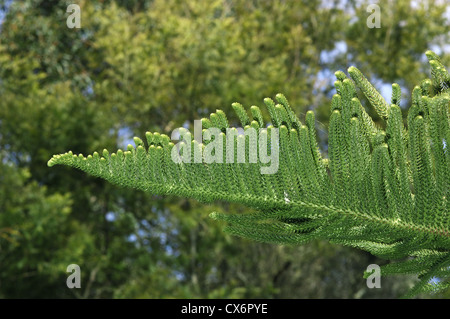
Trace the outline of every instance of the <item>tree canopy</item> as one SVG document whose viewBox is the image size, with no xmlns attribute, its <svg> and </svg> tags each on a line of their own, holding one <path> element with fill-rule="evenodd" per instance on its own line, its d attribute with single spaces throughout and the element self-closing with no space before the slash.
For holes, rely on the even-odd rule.
<svg viewBox="0 0 450 319">
<path fill-rule="evenodd" d="M 321 149 L 327 150 L 329 104 L 334 93 L 334 71 L 356 64 L 376 86 L 397 81 L 407 97 L 418 79 L 430 77 L 422 54 L 429 48 L 439 48 L 443 65 L 449 65 L 450 57 L 444 47 L 450 28 L 442 1 L 428 1 L 429 5 L 414 6 L 412 1 L 380 2 L 382 27 L 370 29 L 366 24 L 368 3 L 351 1 L 326 5 L 321 1 L 210 1 L 206 2 L 154 1 L 1 1 L 4 12 L 0 36 L 0 297 L 113 298 L 350 298 L 397 297 L 417 279 L 386 278 L 382 289 L 368 289 L 362 274 L 369 264 L 385 262 L 359 250 L 341 247 L 318 241 L 296 248 L 256 243 L 224 234 L 221 226 L 208 218 L 209 211 L 245 213 L 245 208 L 232 204 L 215 203 L 212 208 L 193 200 L 154 196 L 138 191 L 120 188 L 98 179 L 64 167 L 47 168 L 50 156 L 70 150 L 78 154 L 126 147 L 128 139 L 148 131 L 169 132 L 182 125 L 188 126 L 219 108 L 231 115 L 231 103 L 238 101 L 247 107 L 259 104 L 262 98 L 282 92 L 288 97 L 294 112 L 301 117 L 309 110 L 315 110 Z M 81 266 L 82 289 L 67 289 L 67 266 L 74 263 Z M 67 7 L 72 2 L 81 6 L 81 29 L 66 27 Z M 412 103 L 407 99 L 402 109 Z M 238 124 L 238 117 L 229 120 Z"/>
</svg>

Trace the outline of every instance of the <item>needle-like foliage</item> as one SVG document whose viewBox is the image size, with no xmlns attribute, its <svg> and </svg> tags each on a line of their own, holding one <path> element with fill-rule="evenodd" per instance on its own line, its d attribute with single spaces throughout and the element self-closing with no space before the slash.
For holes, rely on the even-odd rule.
<svg viewBox="0 0 450 319">
<path fill-rule="evenodd" d="M 450 163 L 449 147 L 450 139 L 450 77 L 437 55 L 428 50 L 426 54 L 432 69 L 432 79 L 424 81 L 412 91 L 412 103 L 404 123 L 400 106 L 400 86 L 394 83 L 391 103 L 387 103 L 355 66 L 348 69 L 350 79 L 341 71 L 336 72 L 336 94 L 332 97 L 329 130 L 328 159 L 320 152 L 316 138 L 314 112 L 307 112 L 304 123 L 296 116 L 283 95 L 277 94 L 276 101 L 266 98 L 264 102 L 270 115 L 270 123 L 265 123 L 260 108 L 252 105 L 249 113 L 238 103 L 232 104 L 245 132 L 254 129 L 258 136 L 253 140 L 250 134 L 230 134 L 238 131 L 230 127 L 226 116 L 220 109 L 202 122 L 202 142 L 185 130 L 179 130 L 186 142 L 175 145 L 167 135 L 146 132 L 147 145 L 139 138 L 134 139 L 135 145 L 111 154 L 106 150 L 86 157 L 70 152 L 55 156 L 48 162 L 49 166 L 60 164 L 71 166 L 119 185 L 138 189 L 154 194 L 188 197 L 204 202 L 219 200 L 240 203 L 254 209 L 255 213 L 241 214 L 211 214 L 211 218 L 228 222 L 225 231 L 254 240 L 282 244 L 301 244 L 318 239 L 359 248 L 392 261 L 381 268 L 381 274 L 417 274 L 421 280 L 406 296 L 445 289 L 450 286 L 450 216 L 448 210 Z M 274 174 L 262 174 L 261 169 L 269 165 L 260 158 L 252 161 L 252 149 L 260 150 L 265 146 L 267 153 L 279 152 L 278 169 Z M 385 123 L 381 127 L 377 126 L 361 104 L 357 96 L 358 87 Z M 231 146 L 245 145 L 245 154 L 227 154 L 227 142 Z M 205 154 L 210 144 L 215 143 L 212 154 L 223 161 L 208 161 Z M 211 140 L 209 128 L 216 128 L 221 131 Z M 269 147 L 255 143 L 262 140 L 269 140 Z M 183 156 L 183 160 L 174 160 L 173 153 Z M 279 138 L 274 141 L 270 139 L 275 134 Z"/>
</svg>

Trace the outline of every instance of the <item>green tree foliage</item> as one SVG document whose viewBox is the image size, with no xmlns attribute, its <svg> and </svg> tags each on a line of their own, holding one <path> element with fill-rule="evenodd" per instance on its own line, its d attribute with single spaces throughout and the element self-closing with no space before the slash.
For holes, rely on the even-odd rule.
<svg viewBox="0 0 450 319">
<path fill-rule="evenodd" d="M 97 97 L 116 108 L 130 126 L 140 131 L 154 128 L 164 124 L 170 130 L 196 118 L 209 115 L 211 105 L 220 106 L 229 111 L 229 105 L 236 99 L 247 105 L 259 103 L 261 91 L 273 95 L 285 88 L 293 103 L 304 106 L 313 96 L 311 82 L 307 78 L 315 77 L 320 68 L 319 56 L 321 51 L 333 48 L 335 41 L 342 37 L 342 32 L 330 33 L 330 30 L 341 30 L 345 22 L 342 11 L 320 9 L 318 1 L 303 1 L 286 4 L 269 1 L 252 2 L 244 1 L 229 1 L 188 2 L 181 4 L 177 1 L 154 1 L 148 10 L 133 14 L 113 4 L 96 9 L 85 8 L 86 14 L 99 17 L 92 21 L 92 28 L 97 28 L 98 39 L 93 45 L 98 53 L 96 63 L 106 65 L 94 87 Z M 319 24 L 316 20 L 327 20 L 329 25 Z"/>
<path fill-rule="evenodd" d="M 363 1 L 357 4 L 352 0 L 350 7 L 355 13 L 355 18 L 350 20 L 350 24 L 346 31 L 346 40 L 350 62 L 359 65 L 361 70 L 365 74 L 375 76 L 389 82 L 396 82 L 412 91 L 418 79 L 424 78 L 426 70 L 423 64 L 423 52 L 434 46 L 442 47 L 446 42 L 450 26 L 446 12 L 449 4 L 444 1 L 437 0 L 425 1 L 413 1 L 404 0 L 394 1 L 382 0 L 376 2 L 380 9 L 380 18 L 381 28 L 367 29 L 367 19 L 371 12 L 367 12 L 367 8 L 371 1 Z M 418 27 L 425 24 L 425 28 Z M 404 98 L 410 98 L 406 94 Z"/>
<path fill-rule="evenodd" d="M 70 263 L 65 253 L 67 248 L 89 248 L 84 246 L 86 241 L 81 231 L 77 232 L 82 226 L 69 220 L 71 201 L 69 195 L 53 194 L 48 194 L 45 188 L 41 188 L 36 182 L 27 183 L 31 173 L 26 169 L 19 169 L 10 164 L 0 163 L 0 205 L 1 209 L 0 220 L 0 263 L 2 270 L 0 277 L 1 290 L 0 297 L 15 297 L 28 296 L 32 298 L 39 297 L 42 288 L 57 291 L 63 295 L 67 291 L 60 285 L 60 280 L 64 280 L 65 267 Z M 80 258 L 79 249 L 73 249 L 73 258 Z M 61 240 L 67 241 L 67 246 L 58 245 Z M 39 269 L 34 268 L 38 263 Z M 41 288 L 36 290 L 36 285 Z"/>
<path fill-rule="evenodd" d="M 70 149 L 76 153 L 121 148 L 127 138 L 123 133 L 139 135 L 146 130 L 167 132 L 181 125 L 206 116 L 218 107 L 231 114 L 231 102 L 237 100 L 248 106 L 259 103 L 261 96 L 283 92 L 289 97 L 296 114 L 302 115 L 309 109 L 316 109 L 321 143 L 326 147 L 326 123 L 328 119 L 328 103 L 334 91 L 326 72 L 347 66 L 350 55 L 342 52 L 329 61 L 325 58 L 339 41 L 349 44 L 355 37 L 347 31 L 354 13 L 340 6 L 340 1 L 325 5 L 322 1 L 301 1 L 277 3 L 270 1 L 214 1 L 202 2 L 158 1 L 82 1 L 0 0 L 1 9 L 6 9 L 0 32 L 0 154 L 2 166 L 0 201 L 0 296 L 5 297 L 182 297 L 232 297 L 341 298 L 396 297 L 411 281 L 384 279 L 382 289 L 368 289 L 360 273 L 371 263 L 384 263 L 370 254 L 318 241 L 295 248 L 255 243 L 221 233 L 221 224 L 211 222 L 205 214 L 208 210 L 246 214 L 247 210 L 240 205 L 224 204 L 207 207 L 193 200 L 154 196 L 131 189 L 122 189 L 96 178 L 63 167 L 47 168 L 46 163 L 50 156 Z M 417 56 L 430 46 L 432 39 L 424 38 L 414 54 L 409 54 L 410 43 L 402 41 L 398 48 L 407 51 L 399 57 L 412 73 L 423 72 Z M 69 290 L 65 285 L 65 267 L 71 263 L 80 263 L 82 274 L 82 290 Z M 352 55 L 368 76 L 383 78 L 384 64 L 374 64 L 366 68 L 362 62 L 371 53 L 367 50 Z M 81 29 L 66 28 L 67 4 L 78 3 L 81 7 Z M 439 19 L 436 11 L 430 20 L 411 19 L 410 29 L 430 33 Z M 362 22 L 368 17 L 363 4 L 356 12 Z M 357 38 L 370 37 L 367 29 L 361 28 Z M 444 36 L 449 29 L 444 24 L 439 27 Z M 36 231 L 42 224 L 48 234 Z M 448 66 L 448 55 L 441 59 Z M 261 108 L 265 118 L 270 115 Z"/>
</svg>

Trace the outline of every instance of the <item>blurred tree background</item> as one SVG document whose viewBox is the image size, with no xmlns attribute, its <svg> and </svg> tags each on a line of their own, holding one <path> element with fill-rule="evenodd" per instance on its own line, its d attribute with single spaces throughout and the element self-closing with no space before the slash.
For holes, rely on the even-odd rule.
<svg viewBox="0 0 450 319">
<path fill-rule="evenodd" d="M 405 100 L 401 106 L 406 109 L 413 86 L 429 75 L 424 52 L 430 48 L 442 56 L 445 65 L 450 65 L 449 45 L 450 11 L 445 1 L 382 0 L 377 2 L 381 11 L 381 28 L 368 28 L 366 22 L 371 12 L 367 12 L 368 1 L 271 1 L 227 0 L 213 1 L 143 0 L 50 1 L 46 0 L 0 0 L 0 254 L 0 298 L 397 298 L 416 280 L 408 277 L 382 278 L 382 289 L 368 289 L 362 275 L 369 264 L 386 262 L 358 250 L 316 241 L 296 248 L 251 242 L 224 234 L 221 225 L 208 218 L 211 211 L 244 211 L 243 207 L 222 203 L 207 206 L 191 200 L 156 196 L 118 187 L 67 167 L 48 168 L 46 163 L 52 155 L 69 151 L 87 154 L 106 149 L 125 148 L 132 136 L 143 137 L 146 131 L 158 131 L 170 135 L 172 130 L 183 125 L 188 128 L 197 120 L 220 108 L 226 112 L 231 122 L 239 126 L 230 104 L 237 101 L 245 106 L 262 105 L 262 99 L 283 92 L 301 119 L 308 109 L 316 111 L 320 141 L 325 154 L 330 100 L 334 92 L 334 71 L 356 65 L 389 100 L 391 82 L 402 85 Z M 68 264 L 78 264 L 81 269 L 81 289 L 69 289 L 66 285 Z M 81 28 L 67 28 L 67 6 L 73 2 L 81 6 Z"/>
</svg>

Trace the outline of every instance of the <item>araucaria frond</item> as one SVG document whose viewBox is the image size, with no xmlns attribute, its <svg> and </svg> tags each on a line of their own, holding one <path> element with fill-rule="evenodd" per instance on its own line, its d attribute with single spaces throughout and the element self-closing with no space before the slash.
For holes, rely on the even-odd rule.
<svg viewBox="0 0 450 319">
<path fill-rule="evenodd" d="M 254 214 L 210 214 L 213 219 L 227 221 L 226 231 L 255 240 L 283 244 L 302 244 L 315 239 L 324 239 L 334 243 L 352 246 L 393 261 L 381 269 L 382 274 L 417 274 L 421 280 L 407 296 L 450 287 L 450 216 L 448 210 L 450 163 L 450 76 L 438 57 L 430 50 L 426 54 L 432 69 L 432 79 L 424 81 L 412 91 L 412 102 L 404 125 L 400 104 L 400 86 L 394 83 L 391 103 L 387 103 L 356 67 L 349 68 L 350 79 L 342 71 L 336 72 L 336 94 L 332 97 L 329 130 L 328 159 L 320 153 L 316 138 L 314 112 L 308 111 L 303 124 L 295 114 L 282 94 L 278 94 L 275 101 L 266 97 L 264 102 L 270 115 L 270 123 L 265 123 L 260 108 L 252 106 L 249 114 L 238 102 L 232 105 L 243 127 L 243 132 L 229 126 L 228 118 L 220 110 L 198 123 L 200 133 L 192 133 L 185 129 L 178 130 L 179 141 L 176 145 L 167 135 L 146 132 L 146 143 L 135 137 L 135 146 L 129 145 L 127 150 L 109 154 L 107 150 L 86 157 L 69 152 L 52 158 L 47 165 L 62 164 L 75 167 L 116 184 L 162 195 L 169 194 L 193 198 L 203 202 L 219 200 L 240 203 L 254 209 Z M 377 126 L 357 98 L 357 87 L 362 91 L 384 122 L 382 127 Z M 435 277 L 440 279 L 434 283 L 430 280 Z"/>
</svg>

